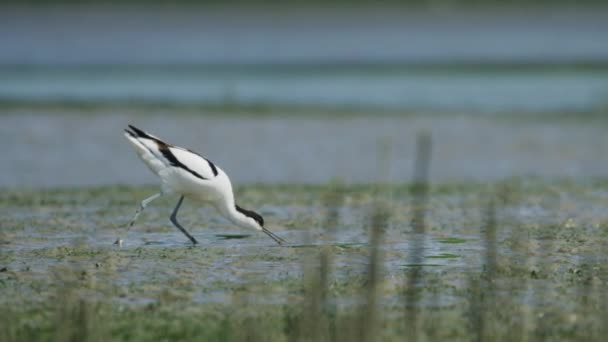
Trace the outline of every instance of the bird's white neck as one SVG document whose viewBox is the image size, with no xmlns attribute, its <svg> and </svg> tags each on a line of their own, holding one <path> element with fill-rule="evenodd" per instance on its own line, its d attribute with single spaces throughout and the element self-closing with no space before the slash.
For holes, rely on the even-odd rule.
<svg viewBox="0 0 608 342">
<path fill-rule="evenodd" d="M 253 219 L 237 209 L 236 204 L 233 202 L 231 202 L 219 209 L 222 212 L 223 216 L 236 225 L 242 228 L 251 229 L 251 228 L 255 229 L 259 229 L 253 220 Z"/>
</svg>

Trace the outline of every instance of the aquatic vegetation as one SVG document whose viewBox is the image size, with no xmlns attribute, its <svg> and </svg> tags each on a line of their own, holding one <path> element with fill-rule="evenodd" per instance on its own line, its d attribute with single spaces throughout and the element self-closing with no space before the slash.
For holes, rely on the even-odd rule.
<svg viewBox="0 0 608 342">
<path fill-rule="evenodd" d="M 127 340 L 131 339 L 240 340 L 402 340 L 403 336 L 422 338 L 493 339 L 598 339 L 606 329 L 600 320 L 607 312 L 605 252 L 608 193 L 600 190 L 602 181 L 584 182 L 517 178 L 496 182 L 494 207 L 487 205 L 488 184 L 440 184 L 429 187 L 424 245 L 416 248 L 417 232 L 410 226 L 416 188 L 408 184 L 353 186 L 335 184 L 312 186 L 258 185 L 239 188 L 239 196 L 263 210 L 267 219 L 291 244 L 282 248 L 260 235 L 241 231 L 222 221 L 208 220 L 208 211 L 191 206 L 184 208 L 183 217 L 202 244 L 194 247 L 164 219 L 173 199 L 159 200 L 130 231 L 122 248 L 111 244 L 128 220 L 139 196 L 154 190 L 148 187 L 108 187 L 44 190 L 7 190 L 0 193 L 0 312 L 0 340 L 49 339 Z M 415 250 L 421 253 L 417 260 L 412 259 Z M 313 219 L 304 213 L 317 213 Z"/>
</svg>

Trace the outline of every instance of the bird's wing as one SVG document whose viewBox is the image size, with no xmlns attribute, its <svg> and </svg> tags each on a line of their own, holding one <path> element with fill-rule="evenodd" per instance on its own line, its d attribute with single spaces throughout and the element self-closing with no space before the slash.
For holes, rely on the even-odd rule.
<svg viewBox="0 0 608 342">
<path fill-rule="evenodd" d="M 206 179 L 212 179 L 218 175 L 218 169 L 212 162 L 192 151 L 175 146 L 168 146 L 168 153 L 164 152 L 162 153 L 171 161 L 171 165 L 182 168 L 199 178 Z"/>
<path fill-rule="evenodd" d="M 165 167 L 175 167 L 180 168 L 188 172 L 197 178 L 205 180 L 212 179 L 218 175 L 218 168 L 210 161 L 192 151 L 179 147 L 171 145 L 154 136 L 131 125 L 128 125 L 132 131 L 126 130 L 129 139 L 138 141 L 148 151 L 143 151 L 136 145 L 138 152 L 144 161 L 157 173 L 162 169 L 155 164 L 161 164 Z M 155 168 L 151 164 L 149 159 L 154 159 Z"/>
</svg>

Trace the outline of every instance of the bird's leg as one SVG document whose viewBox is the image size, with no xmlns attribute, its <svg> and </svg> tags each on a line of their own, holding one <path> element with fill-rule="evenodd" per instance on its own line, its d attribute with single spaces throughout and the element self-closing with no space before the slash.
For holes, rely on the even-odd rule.
<svg viewBox="0 0 608 342">
<path fill-rule="evenodd" d="M 179 209 L 183 201 L 184 197 L 182 194 L 170 218 L 171 222 L 181 231 L 191 240 L 193 244 L 197 244 L 198 242 L 195 238 L 188 233 L 185 228 L 182 227 L 177 220 L 176 216 Z"/>
<path fill-rule="evenodd" d="M 162 195 L 162 193 L 158 193 L 145 199 L 140 203 L 140 207 L 137 210 L 134 216 L 130 222 L 128 226 L 128 228 L 132 227 L 136 220 L 139 216 L 141 213 L 149 203 L 158 198 Z"/>
</svg>

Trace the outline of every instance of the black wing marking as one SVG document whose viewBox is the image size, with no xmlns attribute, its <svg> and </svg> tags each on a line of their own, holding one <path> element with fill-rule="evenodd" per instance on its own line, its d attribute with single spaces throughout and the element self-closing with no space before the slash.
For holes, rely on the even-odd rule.
<svg viewBox="0 0 608 342">
<path fill-rule="evenodd" d="M 207 178 L 192 170 L 178 160 L 172 152 L 171 153 L 170 147 L 179 148 L 168 144 L 161 140 L 132 125 L 128 125 L 132 132 L 125 129 L 127 133 L 136 138 L 143 138 L 151 140 L 155 142 L 159 150 L 165 159 L 166 158 L 168 160 L 170 165 L 176 167 L 180 168 L 190 173 L 194 176 L 200 179 L 207 180 Z M 217 176 L 218 172 L 216 167 L 210 161 L 199 155 L 200 157 L 207 161 L 212 169 L 215 176 Z M 188 150 L 188 151 L 197 155 L 197 154 L 193 152 Z"/>
<path fill-rule="evenodd" d="M 169 161 L 170 165 L 174 166 L 175 167 L 181 168 L 190 173 L 196 177 L 204 180 L 208 179 L 202 176 L 198 173 L 192 170 L 178 160 L 170 150 L 168 145 L 164 143 L 161 141 L 157 141 L 158 147 L 163 156 Z"/>
<path fill-rule="evenodd" d="M 213 172 L 214 176 L 217 176 L 218 175 L 218 171 L 215 165 L 209 160 L 205 158 L 206 162 L 207 161 Z"/>
<path fill-rule="evenodd" d="M 218 171 L 217 168 L 213 162 L 212 162 L 208 159 L 202 156 L 196 152 L 188 149 L 186 149 L 187 151 L 196 155 L 207 161 L 207 162 L 212 170 L 212 171 L 215 177 L 216 176 L 218 175 Z"/>
</svg>

